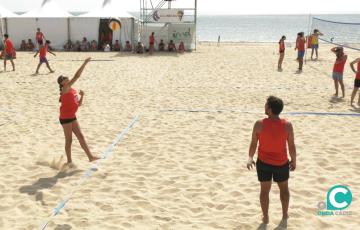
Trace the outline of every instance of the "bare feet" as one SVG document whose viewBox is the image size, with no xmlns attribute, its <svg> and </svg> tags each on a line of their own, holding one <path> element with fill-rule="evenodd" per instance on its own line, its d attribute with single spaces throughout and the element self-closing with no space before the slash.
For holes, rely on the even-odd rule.
<svg viewBox="0 0 360 230">
<path fill-rule="evenodd" d="M 89 158 L 89 162 L 92 162 L 97 160 L 101 158 L 97 156 L 93 156 Z"/>
</svg>

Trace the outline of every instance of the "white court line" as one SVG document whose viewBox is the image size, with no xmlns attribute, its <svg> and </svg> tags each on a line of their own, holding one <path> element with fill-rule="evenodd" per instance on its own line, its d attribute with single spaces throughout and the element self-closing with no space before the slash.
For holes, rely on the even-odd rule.
<svg viewBox="0 0 360 230">
<path fill-rule="evenodd" d="M 47 225 L 48 225 L 52 218 L 59 214 L 61 210 L 63 210 L 71 198 L 74 191 L 96 171 L 100 165 L 102 161 L 106 160 L 112 153 L 117 144 L 120 142 L 129 131 L 139 119 L 139 115 L 137 115 L 128 125 L 122 132 L 117 135 L 112 144 L 111 143 L 101 156 L 101 158 L 94 163 L 90 167 L 67 194 L 64 199 L 61 200 L 56 206 L 53 210 L 50 216 L 41 224 L 40 229 L 42 230 L 46 229 Z"/>
</svg>

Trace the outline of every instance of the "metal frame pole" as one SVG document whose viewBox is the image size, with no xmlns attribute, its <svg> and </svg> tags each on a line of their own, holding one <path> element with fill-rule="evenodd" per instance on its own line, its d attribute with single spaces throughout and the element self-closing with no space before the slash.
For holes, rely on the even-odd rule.
<svg viewBox="0 0 360 230">
<path fill-rule="evenodd" d="M 195 26 L 195 50 L 196 52 L 197 44 L 197 0 L 195 0 L 195 20 L 194 18 Z"/>
</svg>

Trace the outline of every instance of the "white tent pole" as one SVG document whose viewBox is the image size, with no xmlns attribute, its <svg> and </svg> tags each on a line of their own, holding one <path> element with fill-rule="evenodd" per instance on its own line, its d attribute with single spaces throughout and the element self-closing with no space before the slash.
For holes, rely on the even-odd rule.
<svg viewBox="0 0 360 230">
<path fill-rule="evenodd" d="M 4 45 L 3 44 L 3 30 L 4 32 L 3 25 L 3 19 L 0 13 L 0 20 L 1 28 L 0 26 L 1 36 L 1 43 L 0 44 Z"/>
</svg>

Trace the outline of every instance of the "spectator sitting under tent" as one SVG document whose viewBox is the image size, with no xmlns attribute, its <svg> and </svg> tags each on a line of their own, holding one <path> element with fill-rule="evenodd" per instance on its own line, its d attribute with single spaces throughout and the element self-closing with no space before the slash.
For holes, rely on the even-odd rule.
<svg viewBox="0 0 360 230">
<path fill-rule="evenodd" d="M 80 41 L 77 40 L 74 45 L 73 47 L 73 51 L 81 51 L 81 45 Z"/>
<path fill-rule="evenodd" d="M 64 46 L 64 50 L 69 51 L 71 51 L 73 47 L 73 45 L 71 41 L 72 40 L 68 40 L 66 44 Z"/>
<path fill-rule="evenodd" d="M 124 51 L 127 52 L 131 52 L 132 51 L 132 47 L 129 41 L 126 41 L 125 47 Z"/>
<path fill-rule="evenodd" d="M 161 39 L 159 45 L 158 44 L 159 50 L 160 51 L 165 51 L 165 42 L 164 44 L 163 39 Z"/>
<path fill-rule="evenodd" d="M 92 40 L 90 48 L 91 51 L 96 51 L 97 49 L 97 42 L 94 40 Z"/>
<path fill-rule="evenodd" d="M 89 42 L 87 41 L 86 37 L 84 37 L 81 43 L 81 47 L 80 45 L 81 51 L 88 51 L 90 46 Z"/>
<path fill-rule="evenodd" d="M 144 45 L 140 42 L 138 42 L 137 46 L 135 48 L 134 52 L 138 53 L 139 54 L 143 54 L 144 52 Z"/>
<path fill-rule="evenodd" d="M 184 43 L 182 40 L 179 45 L 178 52 L 180 53 L 184 53 L 185 52 L 185 48 Z"/>
<path fill-rule="evenodd" d="M 20 47 L 20 51 L 26 51 L 27 49 L 27 45 L 25 41 L 26 40 L 22 40 Z"/>
<path fill-rule="evenodd" d="M 168 45 L 168 51 L 171 52 L 176 52 L 177 51 L 175 43 L 174 44 L 173 40 L 170 40 L 170 43 Z"/>
<path fill-rule="evenodd" d="M 29 40 L 28 38 L 27 49 L 29 51 L 33 51 L 35 47 L 35 45 L 30 38 Z"/>
<path fill-rule="evenodd" d="M 114 45 L 113 48 L 114 51 L 120 51 L 120 45 L 118 40 L 116 40 Z"/>
</svg>

